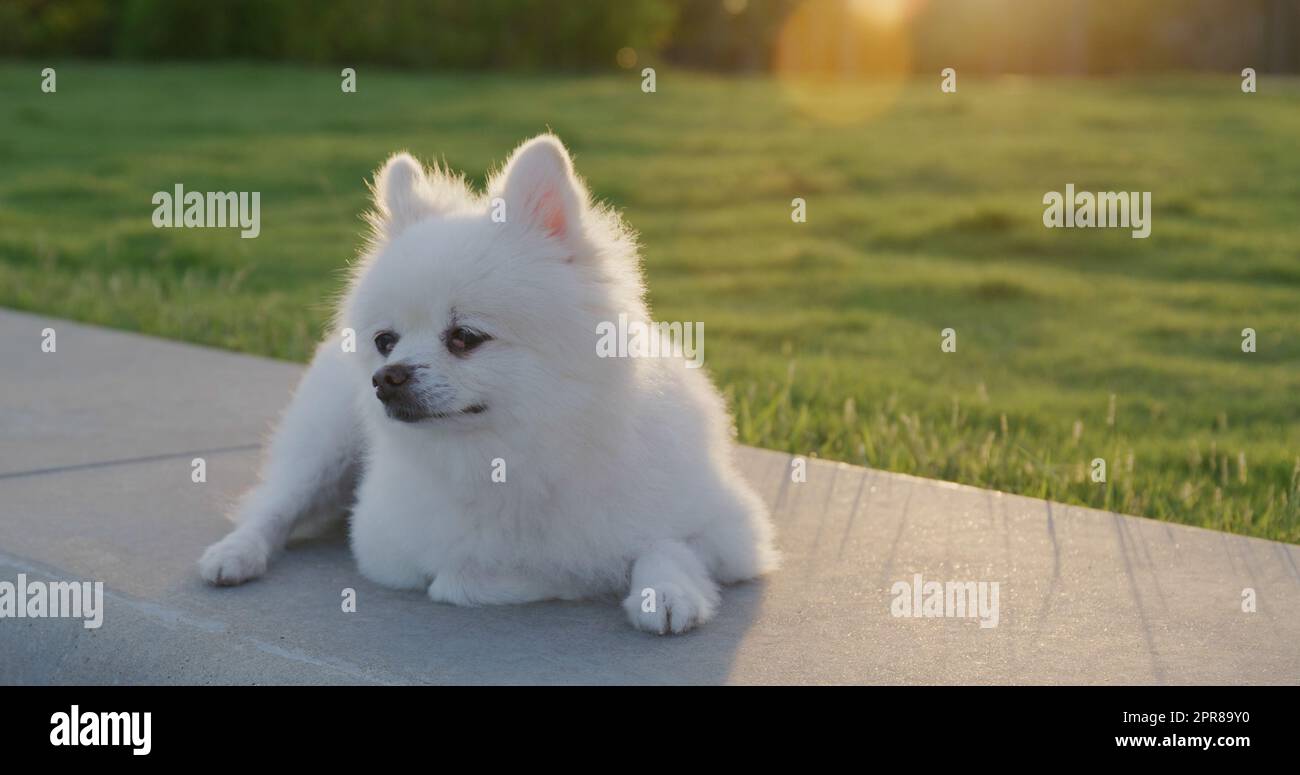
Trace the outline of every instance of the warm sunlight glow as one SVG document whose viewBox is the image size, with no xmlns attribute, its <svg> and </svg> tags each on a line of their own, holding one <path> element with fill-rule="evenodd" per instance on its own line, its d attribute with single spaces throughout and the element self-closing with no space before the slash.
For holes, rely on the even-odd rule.
<svg viewBox="0 0 1300 775">
<path fill-rule="evenodd" d="M 800 112 L 819 123 L 845 125 L 865 122 L 887 110 L 896 100 L 911 65 L 910 19 L 921 6 L 923 0 L 807 0 L 793 11 L 779 31 L 774 58 L 774 71 L 788 100 Z"/>
<path fill-rule="evenodd" d="M 918 4 L 913 0 L 848 0 L 849 12 L 878 26 L 894 27 L 900 24 L 913 12 Z"/>
</svg>

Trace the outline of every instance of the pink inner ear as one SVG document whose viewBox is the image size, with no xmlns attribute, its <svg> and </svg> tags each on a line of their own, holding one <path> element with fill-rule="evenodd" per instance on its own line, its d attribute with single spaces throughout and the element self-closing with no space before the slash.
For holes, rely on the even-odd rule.
<svg viewBox="0 0 1300 775">
<path fill-rule="evenodd" d="M 561 238 L 565 236 L 567 229 L 566 218 L 561 195 L 553 189 L 549 189 L 541 195 L 535 208 L 534 212 L 546 229 L 549 237 Z"/>
</svg>

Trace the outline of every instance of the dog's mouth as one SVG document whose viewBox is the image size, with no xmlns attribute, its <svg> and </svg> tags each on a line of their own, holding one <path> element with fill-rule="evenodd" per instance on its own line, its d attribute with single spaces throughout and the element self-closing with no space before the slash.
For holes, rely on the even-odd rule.
<svg viewBox="0 0 1300 775">
<path fill-rule="evenodd" d="M 464 415 L 470 415 L 481 414 L 487 410 L 487 406 L 483 404 L 473 404 L 457 411 L 451 412 L 434 412 L 424 415 L 430 419 L 440 419 Z"/>
<path fill-rule="evenodd" d="M 386 414 L 392 419 L 407 423 L 414 423 L 426 420 L 433 420 L 480 414 L 487 411 L 488 407 L 484 404 L 477 403 L 459 410 L 448 412 L 430 412 L 422 411 L 398 404 L 385 404 Z"/>
</svg>

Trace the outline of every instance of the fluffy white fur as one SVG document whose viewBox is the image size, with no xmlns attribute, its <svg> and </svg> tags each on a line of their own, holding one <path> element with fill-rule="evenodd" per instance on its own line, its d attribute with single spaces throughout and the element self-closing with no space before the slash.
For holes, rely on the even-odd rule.
<svg viewBox="0 0 1300 775">
<path fill-rule="evenodd" d="M 393 156 L 376 175 L 373 241 L 359 262 L 339 310 L 337 330 L 356 331 L 356 352 L 344 352 L 337 335 L 321 344 L 272 440 L 259 485 L 244 497 L 236 529 L 206 551 L 198 563 L 202 577 L 217 585 L 237 584 L 258 576 L 302 523 L 351 513 L 351 544 L 362 574 L 384 586 L 425 589 L 432 600 L 468 606 L 619 594 L 632 625 L 654 633 L 682 632 L 713 617 L 721 584 L 754 578 L 776 565 L 768 511 L 734 469 L 730 424 L 723 401 L 703 373 L 674 358 L 598 358 L 597 324 L 620 316 L 649 323 L 635 239 L 615 213 L 592 203 L 559 139 L 544 134 L 519 147 L 482 196 L 442 169 L 425 170 L 406 153 Z M 388 363 L 413 368 L 407 396 L 425 419 L 392 419 L 371 383 Z M 459 325 L 492 337 L 467 355 L 450 353 L 445 339 Z M 373 338 L 387 330 L 400 338 L 385 358 Z M 495 196 L 505 201 L 505 223 L 490 218 Z M 506 482 L 491 480 L 496 458 L 505 462 Z"/>
</svg>

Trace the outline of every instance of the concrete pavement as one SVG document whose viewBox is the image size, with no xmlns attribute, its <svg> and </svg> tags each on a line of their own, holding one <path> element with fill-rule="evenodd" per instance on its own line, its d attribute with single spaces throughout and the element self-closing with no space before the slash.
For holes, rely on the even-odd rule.
<svg viewBox="0 0 1300 775">
<path fill-rule="evenodd" d="M 340 535 L 292 547 L 260 581 L 232 589 L 211 589 L 198 579 L 194 564 L 202 549 L 230 529 L 222 514 L 253 479 L 259 447 L 301 370 L 300 366 L 0 310 L 0 580 L 102 580 L 106 589 L 103 627 L 88 630 L 74 619 L 0 618 L 0 683 L 1300 683 L 1300 547 L 832 463 L 809 461 L 806 483 L 791 482 L 789 455 L 745 448 L 743 468 L 773 509 L 786 565 L 767 581 L 727 589 L 718 619 L 684 637 L 657 637 L 633 631 L 613 601 L 464 609 L 431 603 L 420 593 L 387 591 L 361 578 Z M 917 573 L 927 582 L 998 582 L 997 626 L 981 628 L 979 618 L 895 616 L 907 595 L 895 594 L 895 583 L 912 584 Z M 191 459 L 207 459 L 207 482 L 191 482 Z M 57 352 L 41 352 L 41 330 L 57 331 Z M 356 590 L 357 612 L 342 612 L 343 589 Z M 1255 590 L 1256 612 L 1241 610 L 1245 589 Z"/>
</svg>

